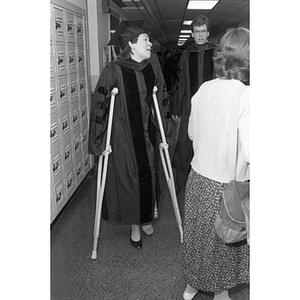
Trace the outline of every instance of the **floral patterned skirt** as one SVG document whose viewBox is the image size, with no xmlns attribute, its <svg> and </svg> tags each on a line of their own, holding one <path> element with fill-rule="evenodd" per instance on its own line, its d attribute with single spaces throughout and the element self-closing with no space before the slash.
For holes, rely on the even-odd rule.
<svg viewBox="0 0 300 300">
<path fill-rule="evenodd" d="M 219 209 L 223 184 L 207 178 L 199 174 L 192 169 L 187 181 L 185 199 L 184 227 L 183 258 L 184 259 L 183 268 L 185 279 L 187 283 L 196 289 L 204 291 L 215 292 L 225 289 L 229 289 L 243 283 L 249 283 L 250 279 L 249 269 L 250 247 L 244 241 L 234 244 L 226 244 L 215 234 L 214 223 Z"/>
</svg>

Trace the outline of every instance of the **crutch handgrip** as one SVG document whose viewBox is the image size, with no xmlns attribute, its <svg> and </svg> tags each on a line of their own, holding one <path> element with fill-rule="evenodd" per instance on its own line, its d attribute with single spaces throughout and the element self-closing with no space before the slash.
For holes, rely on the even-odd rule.
<svg viewBox="0 0 300 300">
<path fill-rule="evenodd" d="M 108 155 L 112 152 L 112 150 L 111 145 L 107 145 L 106 149 L 102 152 L 102 154 L 103 156 Z"/>
<path fill-rule="evenodd" d="M 163 142 L 159 144 L 160 149 L 164 149 L 168 150 L 169 146 L 169 144 L 165 142 L 164 144 Z"/>
</svg>

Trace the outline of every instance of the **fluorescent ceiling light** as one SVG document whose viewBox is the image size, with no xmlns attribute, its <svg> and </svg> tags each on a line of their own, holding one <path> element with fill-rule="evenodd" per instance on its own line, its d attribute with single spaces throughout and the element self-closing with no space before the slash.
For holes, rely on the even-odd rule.
<svg viewBox="0 0 300 300">
<path fill-rule="evenodd" d="M 191 33 L 193 31 L 189 30 L 181 30 L 181 33 Z"/>
<path fill-rule="evenodd" d="M 191 25 L 192 21 L 193 20 L 185 20 L 183 23 L 183 25 Z"/>
<path fill-rule="evenodd" d="M 188 5 L 187 9 L 191 9 L 208 10 L 212 9 L 218 2 L 218 0 L 209 0 L 205 1 L 199 0 L 200 1 L 190 0 L 189 4 Z"/>
<path fill-rule="evenodd" d="M 190 37 L 190 35 L 179 35 L 180 38 L 186 38 Z"/>
<path fill-rule="evenodd" d="M 123 10 L 133 10 L 140 9 L 138 10 L 143 9 L 145 8 L 143 7 L 122 7 Z"/>
</svg>

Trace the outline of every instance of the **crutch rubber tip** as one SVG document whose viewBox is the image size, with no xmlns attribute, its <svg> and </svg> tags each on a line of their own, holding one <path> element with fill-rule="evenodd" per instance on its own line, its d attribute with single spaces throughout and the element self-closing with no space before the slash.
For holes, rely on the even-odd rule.
<svg viewBox="0 0 300 300">
<path fill-rule="evenodd" d="M 93 251 L 92 254 L 91 258 L 94 260 L 97 259 L 97 251 Z"/>
</svg>

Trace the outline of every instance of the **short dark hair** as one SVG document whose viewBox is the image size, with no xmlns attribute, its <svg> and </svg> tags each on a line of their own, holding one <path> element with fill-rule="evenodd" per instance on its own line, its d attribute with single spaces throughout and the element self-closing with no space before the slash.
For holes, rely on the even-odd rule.
<svg viewBox="0 0 300 300">
<path fill-rule="evenodd" d="M 207 27 L 208 33 L 210 30 L 210 22 L 209 18 L 204 15 L 200 15 L 193 19 L 193 20 L 191 24 L 191 28 L 192 32 L 194 32 L 194 28 L 195 26 L 199 27 L 203 25 L 206 25 Z"/>
<path fill-rule="evenodd" d="M 215 51 L 213 61 L 214 59 L 214 70 L 216 77 L 223 79 L 236 79 L 241 81 L 245 83 L 249 83 L 250 59 L 250 31 L 245 28 L 239 27 L 230 29 L 225 33 L 220 42 L 219 47 Z"/>
<path fill-rule="evenodd" d="M 132 57 L 131 56 L 132 53 L 131 48 L 129 45 L 129 41 L 134 44 L 138 42 L 137 41 L 139 36 L 140 35 L 144 33 L 147 33 L 144 29 L 136 26 L 129 26 L 131 27 L 127 27 L 120 35 L 121 48 L 124 50 L 118 55 L 121 57 L 126 60 L 127 60 Z"/>
</svg>

